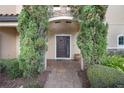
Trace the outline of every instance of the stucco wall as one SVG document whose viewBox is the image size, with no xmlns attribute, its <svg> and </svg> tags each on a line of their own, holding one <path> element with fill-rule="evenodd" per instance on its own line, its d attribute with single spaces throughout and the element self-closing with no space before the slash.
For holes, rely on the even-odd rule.
<svg viewBox="0 0 124 93">
<path fill-rule="evenodd" d="M 107 36 L 108 40 L 108 48 L 116 48 L 117 46 L 117 39 L 118 35 L 123 34 L 124 36 L 124 25 L 122 24 L 110 24 L 109 27 L 108 34 L 108 38 Z"/>
<path fill-rule="evenodd" d="M 0 28 L 0 58 L 16 58 L 16 38 L 17 32 L 15 28 L 9 28 L 5 27 L 7 28 L 3 27 L 5 28 L 1 27 Z"/>
<path fill-rule="evenodd" d="M 73 23 L 70 24 L 72 25 L 64 23 L 60 23 L 56 24 L 53 22 L 53 26 L 52 24 L 51 28 L 48 33 L 48 48 L 47 55 L 47 59 L 55 59 L 56 54 L 55 56 L 56 49 L 55 44 L 55 36 L 57 35 L 61 35 L 59 34 L 63 35 L 67 34 L 65 35 L 71 35 L 71 43 L 70 41 L 71 45 L 71 59 L 75 58 L 74 57 L 74 54 L 79 53 L 80 53 L 80 51 L 77 46 L 76 41 L 77 35 L 78 33 L 77 29 L 78 31 L 78 27 L 72 26 L 75 24 Z"/>
<path fill-rule="evenodd" d="M 20 53 L 20 44 L 19 33 L 16 33 L 16 57 L 18 57 Z"/>
<path fill-rule="evenodd" d="M 108 32 L 107 40 L 108 46 L 107 45 L 108 49 L 114 48 L 117 48 L 117 36 L 121 34 L 124 34 L 124 11 L 123 13 L 124 9 L 124 6 L 122 5 L 111 5 L 113 6 L 109 6 L 106 14 L 106 20 L 109 25 Z"/>
<path fill-rule="evenodd" d="M 123 13 L 124 9 L 124 5 L 112 5 L 108 6 L 108 8 L 106 14 L 106 21 L 110 24 L 124 24 L 124 11 Z"/>
<path fill-rule="evenodd" d="M 55 52 L 56 51 L 55 48 L 56 50 L 55 45 L 55 35 L 59 34 L 60 36 L 60 34 L 63 35 L 61 34 L 65 35 L 63 34 L 70 35 L 71 35 L 71 41 L 73 41 L 69 43 L 71 43 L 71 59 L 75 58 L 74 57 L 74 54 L 79 53 L 80 53 L 80 52 L 76 44 L 76 42 L 77 32 L 75 31 L 76 32 L 67 31 L 69 32 L 64 31 L 66 32 L 49 32 L 48 39 L 48 47 L 47 58 L 50 59 L 55 59 L 55 55 L 56 57 Z"/>
</svg>

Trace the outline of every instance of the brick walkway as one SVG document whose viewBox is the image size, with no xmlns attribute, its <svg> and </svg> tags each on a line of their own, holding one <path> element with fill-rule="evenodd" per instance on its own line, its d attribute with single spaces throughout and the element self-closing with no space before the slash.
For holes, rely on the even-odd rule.
<svg viewBox="0 0 124 93">
<path fill-rule="evenodd" d="M 46 80 L 45 88 L 81 88 L 82 86 L 80 78 L 79 78 L 77 73 L 80 69 L 80 64 L 78 62 L 72 61 L 70 62 L 66 61 L 62 62 L 64 61 L 58 61 L 54 62 L 50 61 L 49 63 L 48 61 L 48 66 L 47 70 L 50 70 L 51 72 L 49 75 L 47 82 Z"/>
</svg>

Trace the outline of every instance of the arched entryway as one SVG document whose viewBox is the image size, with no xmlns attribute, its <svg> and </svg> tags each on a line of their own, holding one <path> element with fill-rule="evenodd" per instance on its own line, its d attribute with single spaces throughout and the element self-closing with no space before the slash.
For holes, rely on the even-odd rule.
<svg viewBox="0 0 124 93">
<path fill-rule="evenodd" d="M 78 34 L 79 28 L 79 23 L 78 21 L 63 19 L 59 20 L 61 19 L 57 20 L 54 20 L 49 22 L 48 40 L 48 50 L 46 54 L 46 57 L 47 61 L 52 60 L 56 61 L 57 60 L 76 60 L 75 58 L 77 57 L 75 57 L 78 53 L 80 56 L 80 51 L 76 43 L 76 39 Z"/>
</svg>

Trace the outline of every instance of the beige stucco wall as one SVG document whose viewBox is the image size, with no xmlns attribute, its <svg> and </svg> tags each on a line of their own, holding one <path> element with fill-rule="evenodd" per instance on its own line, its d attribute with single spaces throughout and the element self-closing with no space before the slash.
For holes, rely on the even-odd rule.
<svg viewBox="0 0 124 93">
<path fill-rule="evenodd" d="M 20 44 L 19 33 L 16 33 L 16 57 L 18 57 L 20 53 Z"/>
<path fill-rule="evenodd" d="M 76 41 L 77 36 L 78 32 L 77 30 L 79 29 L 75 27 L 73 23 L 71 25 L 64 23 L 60 24 L 62 23 L 55 24 L 54 21 L 52 26 L 50 26 L 51 28 L 48 33 L 48 48 L 47 55 L 47 59 L 55 59 L 56 54 L 55 56 L 56 49 L 55 44 L 55 36 L 58 35 L 71 35 L 71 43 L 70 41 L 71 45 L 71 51 L 70 49 L 71 53 L 71 59 L 75 58 L 74 57 L 74 54 L 79 53 L 80 53 L 80 51 L 77 46 Z"/>
<path fill-rule="evenodd" d="M 112 5 L 108 6 L 108 8 L 106 14 L 106 19 L 109 24 L 124 24 L 124 5 Z"/>
<path fill-rule="evenodd" d="M 117 39 L 118 35 L 123 34 L 124 34 L 124 6 L 122 5 L 111 5 L 113 6 L 109 6 L 106 14 L 106 20 L 109 25 L 108 32 L 107 40 L 108 46 L 107 47 L 111 49 L 112 48 L 117 48 Z"/>
<path fill-rule="evenodd" d="M 124 36 L 124 24 L 109 24 L 108 37 L 107 36 L 108 40 L 108 43 L 107 41 L 108 45 L 108 48 L 117 48 L 117 41 L 118 35 L 119 35 L 123 34 Z"/>
<path fill-rule="evenodd" d="M 75 58 L 74 57 L 74 54 L 79 53 L 80 53 L 80 52 L 76 44 L 76 42 L 77 32 L 75 31 L 76 32 L 71 31 L 73 32 L 69 31 L 71 32 L 67 31 L 69 32 L 64 31 L 66 32 L 49 32 L 48 39 L 48 46 L 47 59 L 55 59 L 55 55 L 56 57 L 55 52 L 56 51 L 55 44 L 55 36 L 59 34 L 60 36 L 60 34 L 63 35 L 71 35 L 71 43 L 70 41 L 71 45 L 71 59 Z"/>
<path fill-rule="evenodd" d="M 17 32 L 15 28 L 5 27 L 0 27 L 0 58 L 16 58 L 17 53 L 16 52 L 16 40 Z"/>
</svg>

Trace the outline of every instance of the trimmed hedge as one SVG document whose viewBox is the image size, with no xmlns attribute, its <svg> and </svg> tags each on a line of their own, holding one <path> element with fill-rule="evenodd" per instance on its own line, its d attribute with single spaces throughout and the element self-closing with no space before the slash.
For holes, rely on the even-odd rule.
<svg viewBox="0 0 124 93">
<path fill-rule="evenodd" d="M 0 68 L 1 72 L 5 72 L 9 78 L 14 79 L 20 77 L 22 77 L 22 72 L 19 68 L 19 61 L 18 63 L 17 59 L 2 59 L 4 60 L 0 60 Z"/>
<path fill-rule="evenodd" d="M 101 65 L 90 65 L 88 68 L 87 73 L 89 81 L 90 81 L 91 87 L 98 88 L 111 87 L 115 87 L 122 86 L 120 87 L 124 86 L 124 73 L 123 73 L 118 70 L 114 68 L 109 67 Z"/>
</svg>

